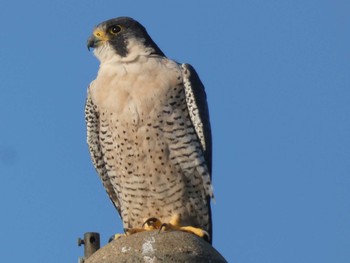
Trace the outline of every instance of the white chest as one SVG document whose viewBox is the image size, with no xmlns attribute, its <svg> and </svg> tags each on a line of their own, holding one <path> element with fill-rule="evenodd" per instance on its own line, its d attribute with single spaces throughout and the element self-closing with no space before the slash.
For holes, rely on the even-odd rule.
<svg viewBox="0 0 350 263">
<path fill-rule="evenodd" d="M 98 108 L 106 110 L 118 115 L 121 119 L 125 114 L 125 118 L 136 118 L 140 114 L 145 115 L 149 114 L 159 106 L 163 104 L 167 94 L 182 82 L 182 77 L 180 68 L 178 64 L 168 59 L 156 57 L 150 57 L 142 61 L 138 61 L 130 63 L 101 64 L 97 78 L 90 84 L 90 92 L 93 102 Z"/>
</svg>

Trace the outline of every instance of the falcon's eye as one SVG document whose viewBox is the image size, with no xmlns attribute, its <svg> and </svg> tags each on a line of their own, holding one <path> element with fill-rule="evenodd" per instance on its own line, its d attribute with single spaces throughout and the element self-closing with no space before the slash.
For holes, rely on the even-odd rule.
<svg viewBox="0 0 350 263">
<path fill-rule="evenodd" d="M 112 26 L 109 31 L 110 31 L 111 34 L 116 34 L 120 32 L 121 31 L 121 27 L 118 25 L 114 26 Z"/>
</svg>

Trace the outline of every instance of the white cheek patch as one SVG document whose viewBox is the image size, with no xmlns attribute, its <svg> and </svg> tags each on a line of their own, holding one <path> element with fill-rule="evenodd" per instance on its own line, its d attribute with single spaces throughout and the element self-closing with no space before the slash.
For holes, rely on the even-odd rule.
<svg viewBox="0 0 350 263">
<path fill-rule="evenodd" d="M 120 59 L 120 56 L 116 53 L 111 45 L 107 42 L 102 45 L 94 49 L 94 55 L 98 58 L 101 63 L 101 64 L 111 60 L 114 60 L 118 58 L 119 57 Z"/>
<path fill-rule="evenodd" d="M 129 62 L 137 60 L 138 57 L 142 56 L 146 56 L 151 54 L 153 50 L 152 48 L 146 48 L 143 43 L 143 42 L 138 40 L 134 38 L 130 38 L 132 39 L 129 39 L 127 47 L 127 56 L 122 58 L 121 61 L 125 62 Z"/>
</svg>

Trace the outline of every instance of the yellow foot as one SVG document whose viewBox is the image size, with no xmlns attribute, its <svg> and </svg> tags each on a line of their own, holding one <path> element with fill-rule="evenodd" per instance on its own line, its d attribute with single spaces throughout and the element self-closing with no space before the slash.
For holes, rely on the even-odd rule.
<svg viewBox="0 0 350 263">
<path fill-rule="evenodd" d="M 145 231 L 148 229 L 142 228 L 126 228 L 128 229 L 124 229 L 125 234 L 116 234 L 112 236 L 109 240 L 109 242 L 114 241 L 112 240 L 117 240 L 117 239 L 131 235 L 136 233 Z"/>
<path fill-rule="evenodd" d="M 113 241 L 114 240 L 137 233 L 147 231 L 159 229 L 161 228 L 162 224 L 157 218 L 149 218 L 142 224 L 142 228 L 128 228 L 124 229 L 125 234 L 116 234 L 112 236 L 109 240 L 109 242 Z"/>
<path fill-rule="evenodd" d="M 190 226 L 181 226 L 180 222 L 181 220 L 180 215 L 176 214 L 171 219 L 169 223 L 163 223 L 158 219 L 153 217 L 148 219 L 142 224 L 142 228 L 132 228 L 124 229 L 125 233 L 126 234 L 117 234 L 111 237 L 109 241 L 115 240 L 125 236 L 128 236 L 136 233 L 153 230 L 166 231 L 170 231 L 174 230 L 192 233 L 208 241 L 209 241 L 210 238 L 209 233 L 202 229 L 196 227 Z"/>
<path fill-rule="evenodd" d="M 153 230 L 160 229 L 162 225 L 162 223 L 159 219 L 152 217 L 154 218 L 150 218 L 145 221 L 142 226 L 145 230 Z"/>
<path fill-rule="evenodd" d="M 126 235 L 136 234 L 135 233 L 147 231 L 153 230 L 160 229 L 162 223 L 156 218 L 149 218 L 142 224 L 142 228 L 130 228 L 124 229 Z"/>
<path fill-rule="evenodd" d="M 126 236 L 126 234 L 116 234 L 112 236 L 111 236 L 108 241 L 110 244 L 111 241 L 119 239 Z"/>
<path fill-rule="evenodd" d="M 176 214 L 177 215 L 174 215 L 168 224 L 164 224 L 162 225 L 166 228 L 165 229 L 177 230 L 191 233 L 196 235 L 200 237 L 206 239 L 204 240 L 209 240 L 209 233 L 204 230 L 203 229 L 191 226 L 181 226 L 180 222 L 181 220 L 180 215 Z"/>
<path fill-rule="evenodd" d="M 162 223 L 159 229 L 160 231 L 163 230 L 167 231 L 171 230 L 175 230 L 192 233 L 193 234 L 198 236 L 208 241 L 209 241 L 210 238 L 209 233 L 204 230 L 203 229 L 191 226 L 181 226 L 180 221 L 181 221 L 180 216 L 176 214 L 176 215 L 173 216 L 169 223 Z"/>
<path fill-rule="evenodd" d="M 190 226 L 184 226 L 179 228 L 180 231 L 188 232 L 196 235 L 208 241 L 209 241 L 209 233 L 202 229 Z"/>
</svg>

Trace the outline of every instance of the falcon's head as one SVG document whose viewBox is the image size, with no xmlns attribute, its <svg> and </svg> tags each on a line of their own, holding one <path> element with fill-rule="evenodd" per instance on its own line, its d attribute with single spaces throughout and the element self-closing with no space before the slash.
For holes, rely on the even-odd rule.
<svg viewBox="0 0 350 263">
<path fill-rule="evenodd" d="M 112 59 L 116 59 L 119 61 L 132 61 L 143 55 L 149 55 L 153 54 L 157 55 L 164 56 L 163 52 L 159 48 L 150 37 L 144 27 L 140 23 L 129 17 L 118 17 L 120 18 L 111 19 L 101 23 L 95 27 L 93 33 L 89 38 L 87 43 L 88 49 L 94 48 L 94 53 L 98 59 L 102 62 Z"/>
</svg>

